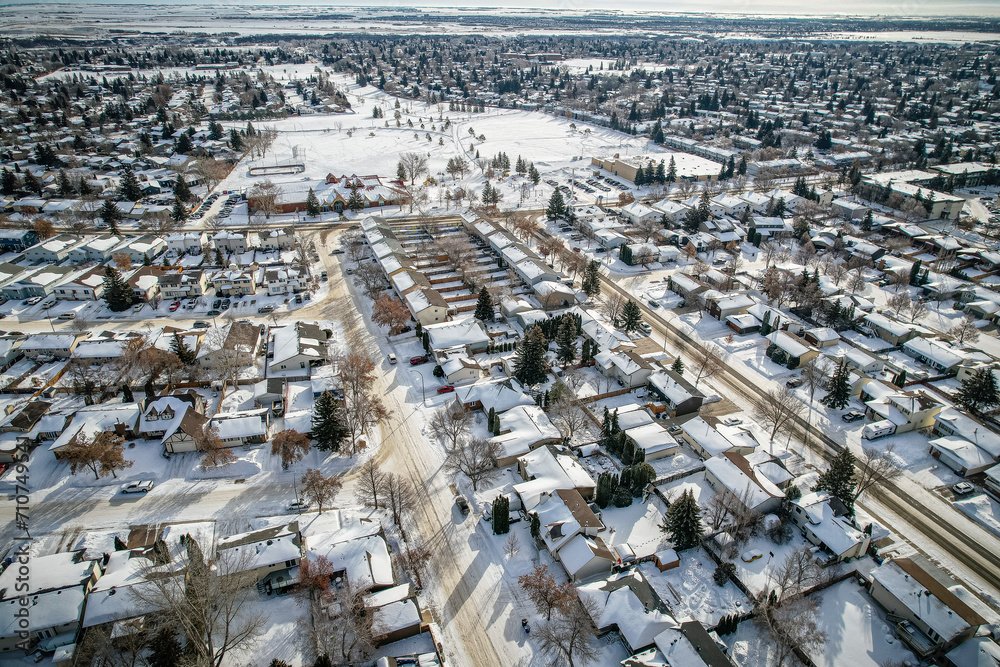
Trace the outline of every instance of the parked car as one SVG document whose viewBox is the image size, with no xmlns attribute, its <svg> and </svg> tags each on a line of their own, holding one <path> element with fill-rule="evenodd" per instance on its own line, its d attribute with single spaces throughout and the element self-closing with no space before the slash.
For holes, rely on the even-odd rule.
<svg viewBox="0 0 1000 667">
<path fill-rule="evenodd" d="M 140 312 L 143 308 L 145 304 L 143 303 L 138 303 L 133 306 L 133 312 L 137 312 L 136 313 Z"/>
<path fill-rule="evenodd" d="M 198 320 L 193 323 L 193 328 L 208 328 L 212 325 L 209 322 L 205 321 Z"/>
<path fill-rule="evenodd" d="M 798 377 L 790 379 L 786 382 L 786 386 L 790 388 L 794 388 L 801 387 L 804 383 L 804 379 Z"/>
<path fill-rule="evenodd" d="M 212 305 L 212 309 L 215 310 L 219 310 L 222 303 L 222 299 L 217 298 L 213 301 Z"/>
<path fill-rule="evenodd" d="M 170 312 L 174 312 L 178 310 L 181 306 L 181 302 L 179 301 L 175 301 L 170 305 L 169 310 Z"/>
<path fill-rule="evenodd" d="M 468 502 L 464 497 L 460 495 L 456 495 L 454 501 L 456 505 L 464 516 L 470 514 L 471 509 Z"/>
<path fill-rule="evenodd" d="M 288 511 L 301 512 L 309 510 L 309 505 L 306 501 L 298 500 L 289 504 L 287 508 Z"/>
<path fill-rule="evenodd" d="M 121 493 L 129 494 L 130 493 L 146 493 L 152 489 L 155 484 L 151 481 L 135 481 L 124 484 L 121 488 Z"/>
<path fill-rule="evenodd" d="M 647 335 L 651 334 L 652 330 L 649 324 L 644 322 L 641 322 L 638 327 L 641 332 Z"/>
<path fill-rule="evenodd" d="M 274 305 L 265 305 L 260 307 L 256 310 L 260 314 L 265 314 L 270 313 L 274 311 Z"/>
<path fill-rule="evenodd" d="M 429 360 L 427 355 L 418 355 L 410 358 L 409 363 L 412 365 L 417 365 L 425 363 Z"/>
<path fill-rule="evenodd" d="M 969 482 L 965 481 L 961 481 L 951 486 L 952 491 L 957 495 L 966 495 L 972 493 L 976 488 Z"/>
<path fill-rule="evenodd" d="M 64 312 L 59 315 L 56 319 L 63 320 L 72 320 L 76 318 L 77 314 L 74 312 Z"/>
<path fill-rule="evenodd" d="M 394 353 L 390 353 L 387 355 L 387 359 L 390 364 L 396 364 L 397 362 L 397 358 L 395 354 Z"/>
<path fill-rule="evenodd" d="M 29 306 L 34 305 L 40 302 L 44 298 L 41 296 L 35 296 L 37 297 L 32 297 L 24 301 L 24 304 Z"/>
<path fill-rule="evenodd" d="M 727 426 L 734 426 L 742 424 L 742 419 L 734 417 L 727 417 L 723 419 L 722 418 L 721 423 Z"/>
<path fill-rule="evenodd" d="M 438 394 L 442 394 L 454 392 L 455 388 L 454 385 L 445 385 L 438 388 L 437 391 Z"/>
<path fill-rule="evenodd" d="M 864 415 L 860 411 L 856 410 L 850 410 L 842 415 L 842 420 L 847 423 L 852 423 L 863 419 Z"/>
<path fill-rule="evenodd" d="M 215 317 L 220 315 L 221 313 L 222 312 L 216 309 L 212 309 L 214 310 L 210 310 L 205 314 L 210 317 Z"/>
</svg>

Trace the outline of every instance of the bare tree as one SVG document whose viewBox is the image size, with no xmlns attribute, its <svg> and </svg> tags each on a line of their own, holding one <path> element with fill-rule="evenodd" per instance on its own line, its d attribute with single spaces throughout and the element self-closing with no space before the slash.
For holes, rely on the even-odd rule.
<svg viewBox="0 0 1000 667">
<path fill-rule="evenodd" d="M 418 153 L 409 152 L 401 155 L 399 160 L 409 181 L 412 187 L 417 177 L 427 169 L 427 161 L 426 157 Z"/>
<path fill-rule="evenodd" d="M 518 583 L 524 590 L 534 605 L 539 614 L 545 614 L 547 620 L 551 620 L 552 612 L 566 608 L 575 600 L 576 595 L 571 583 L 558 584 L 548 569 L 547 565 L 541 564 L 536 564 L 533 570 L 518 577 Z"/>
<path fill-rule="evenodd" d="M 964 346 L 965 342 L 975 343 L 980 339 L 980 332 L 976 325 L 976 317 L 968 312 L 960 321 L 948 330 L 948 334 L 955 338 L 959 346 Z"/>
<path fill-rule="evenodd" d="M 366 662 L 375 649 L 372 624 L 374 616 L 365 606 L 366 590 L 346 578 L 336 589 L 325 589 L 318 598 L 307 600 L 309 611 L 301 617 L 299 623 L 301 640 L 314 656 L 326 655 L 337 664 L 352 664 L 356 661 Z"/>
<path fill-rule="evenodd" d="M 865 268 L 861 266 L 851 269 L 849 279 L 847 283 L 847 289 L 852 292 L 859 293 L 865 293 L 867 286 L 867 279 L 865 275 Z"/>
<path fill-rule="evenodd" d="M 360 264 L 355 271 L 355 275 L 361 285 L 365 295 L 375 302 L 386 288 L 385 276 L 380 267 L 374 262 Z"/>
<path fill-rule="evenodd" d="M 887 272 L 886 276 L 888 283 L 893 289 L 897 294 L 901 288 L 906 287 L 909 283 L 909 276 L 907 272 L 900 270 L 896 271 L 891 271 Z"/>
<path fill-rule="evenodd" d="M 387 294 L 382 294 L 376 299 L 372 313 L 372 320 L 376 325 L 388 327 L 390 335 L 397 335 L 411 318 L 409 310 L 402 301 Z"/>
<path fill-rule="evenodd" d="M 353 262 L 358 263 L 367 255 L 367 247 L 360 231 L 353 230 L 346 232 L 340 236 L 341 243 L 345 248 L 348 256 Z"/>
<path fill-rule="evenodd" d="M 454 404 L 450 404 L 436 410 L 429 423 L 431 434 L 450 445 L 450 449 L 454 450 L 469 430 L 472 420 L 471 414 L 462 408 Z"/>
<path fill-rule="evenodd" d="M 503 453 L 499 444 L 491 440 L 482 438 L 472 438 L 467 442 L 456 446 L 445 461 L 445 469 L 453 474 L 464 474 L 472 483 L 474 491 L 478 490 L 478 484 L 489 479 L 499 472 L 496 463 L 497 458 Z"/>
<path fill-rule="evenodd" d="M 770 438 L 772 442 L 779 431 L 801 414 L 804 407 L 800 401 L 796 398 L 792 389 L 784 385 L 779 388 L 773 388 L 759 398 L 754 401 L 754 417 L 770 428 Z"/>
<path fill-rule="evenodd" d="M 132 587 L 132 594 L 175 624 L 183 633 L 187 649 L 192 653 L 196 664 L 220 667 L 231 652 L 251 649 L 260 638 L 267 620 L 256 607 L 257 593 L 256 552 L 250 548 L 221 549 L 216 558 L 206 557 L 193 537 L 185 536 L 184 541 L 187 553 L 175 571 L 185 573 L 177 576 L 152 565 L 143 572 L 143 582 Z"/>
<path fill-rule="evenodd" d="M 225 162 L 211 158 L 204 158 L 196 161 L 194 168 L 195 172 L 205 184 L 209 192 L 216 187 L 228 174 L 232 167 Z"/>
<path fill-rule="evenodd" d="M 374 393 L 375 375 L 375 365 L 371 358 L 361 353 L 352 352 L 343 357 L 340 363 L 341 376 L 343 380 L 344 400 L 345 407 L 343 412 L 348 434 L 351 442 L 348 452 L 351 457 L 363 447 L 360 438 L 369 429 L 390 416 L 391 412 L 386 408 L 380 396 Z"/>
<path fill-rule="evenodd" d="M 218 428 L 214 426 L 207 426 L 195 435 L 194 442 L 197 450 L 203 453 L 202 466 L 207 469 L 221 467 L 236 461 L 236 456 L 230 448 L 226 447 L 220 437 Z"/>
<path fill-rule="evenodd" d="M 308 469 L 301 479 L 303 496 L 312 503 L 317 505 L 320 515 L 325 505 L 331 502 L 342 485 L 340 479 L 334 476 L 324 476 L 319 469 Z"/>
<path fill-rule="evenodd" d="M 887 300 L 887 306 L 893 313 L 898 318 L 901 312 L 909 309 L 911 302 L 911 298 L 907 292 L 898 292 Z"/>
<path fill-rule="evenodd" d="M 779 605 L 803 595 L 811 588 L 825 582 L 828 576 L 821 562 L 816 559 L 811 545 L 805 544 L 790 551 L 781 564 L 774 571 L 772 586 Z"/>
<path fill-rule="evenodd" d="M 373 460 L 369 459 L 359 468 L 356 489 L 356 499 L 366 506 L 371 506 L 377 509 L 385 506 L 386 480 L 386 475 Z"/>
<path fill-rule="evenodd" d="M 863 448 L 863 452 L 858 462 L 858 471 L 855 476 L 855 490 L 854 499 L 855 503 L 860 497 L 871 489 L 876 488 L 894 480 L 900 476 L 903 471 L 898 467 L 894 450 L 895 445 L 891 443 L 883 450 L 872 448 Z"/>
<path fill-rule="evenodd" d="M 913 323 L 922 318 L 928 313 L 929 309 L 925 301 L 918 299 L 911 301 L 911 302 L 907 310 L 910 322 Z"/>
<path fill-rule="evenodd" d="M 606 294 L 603 303 L 603 313 L 608 320 L 613 324 L 617 323 L 620 320 L 624 307 L 628 300 L 620 293 L 616 291 L 611 291 Z"/>
<path fill-rule="evenodd" d="M 601 650 L 594 640 L 595 636 L 591 615 L 587 610 L 593 608 L 593 604 L 588 598 L 586 602 L 582 601 L 559 613 L 556 618 L 543 625 L 537 632 L 536 637 L 542 652 L 552 657 L 556 663 L 566 664 L 570 667 L 583 666 L 597 660 Z"/>
<path fill-rule="evenodd" d="M 826 372 L 821 368 L 817 362 L 818 356 L 802 366 L 802 378 L 804 382 L 810 398 L 806 439 L 804 446 L 808 444 L 808 438 L 811 432 L 813 408 L 815 401 L 815 395 L 817 390 L 825 388 L 827 380 Z"/>
<path fill-rule="evenodd" d="M 386 505 L 392 515 L 393 520 L 405 541 L 406 535 L 403 520 L 404 515 L 413 510 L 416 500 L 411 482 L 402 476 L 395 473 L 388 473 L 385 478 L 385 491 Z"/>
<path fill-rule="evenodd" d="M 95 480 L 110 475 L 116 478 L 116 472 L 132 467 L 134 462 L 124 459 L 124 438 L 111 431 L 100 431 L 90 438 L 83 432 L 78 433 L 70 446 L 65 449 L 64 459 L 70 464 L 71 474 L 75 475 L 78 470 L 88 469 L 95 474 Z"/>
<path fill-rule="evenodd" d="M 633 227 L 637 236 L 641 238 L 644 243 L 648 243 L 652 237 L 659 233 L 663 230 L 663 225 L 659 219 L 653 218 L 643 218 Z"/>
<path fill-rule="evenodd" d="M 827 635 L 818 624 L 819 608 L 814 599 L 804 597 L 779 606 L 770 605 L 767 600 L 759 604 L 756 613 L 757 618 L 767 630 L 774 643 L 775 651 L 775 666 L 783 667 L 796 648 L 808 654 L 821 650 L 826 645 Z"/>
<path fill-rule="evenodd" d="M 692 368 L 695 370 L 695 386 L 699 383 L 700 379 L 710 377 L 724 368 L 725 363 L 719 352 L 713 344 L 705 344 L 700 348 L 696 348 L 691 357 Z"/>
<path fill-rule="evenodd" d="M 548 412 L 553 421 L 562 431 L 565 437 L 572 439 L 577 431 L 582 430 L 588 423 L 588 417 L 579 403 L 575 398 L 565 391 L 549 405 Z"/>
<path fill-rule="evenodd" d="M 516 556 L 520 549 L 520 544 L 516 534 L 517 533 L 511 532 L 504 544 L 504 553 L 511 559 Z"/>
</svg>

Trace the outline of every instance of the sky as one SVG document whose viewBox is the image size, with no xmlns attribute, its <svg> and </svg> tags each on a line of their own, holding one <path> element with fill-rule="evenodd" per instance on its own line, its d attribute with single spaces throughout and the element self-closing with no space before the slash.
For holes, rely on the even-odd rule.
<svg viewBox="0 0 1000 667">
<path fill-rule="evenodd" d="M 662 12 L 757 14 L 776 15 L 881 15 L 891 17 L 931 16 L 1000 16 L 1000 0 L 843 0 L 808 3 L 797 0 L 641 0 L 626 9 Z M 426 0 L 371 0 L 362 5 L 382 7 L 440 7 L 444 8 L 465 7 L 485 9 L 511 8 L 556 9 L 575 11 L 602 9 L 626 10 L 621 0 L 463 0 L 439 0 L 433 3 Z M 5 7 L 44 4 L 87 5 L 118 4 L 239 6 L 298 6 L 351 7 L 363 6 L 356 0 L 337 1 L 323 0 L 269 0 L 262 2 L 249 2 L 245 0 L 182 0 L 175 2 L 160 2 L 144 0 L 0 0 L 0 15 Z"/>
</svg>

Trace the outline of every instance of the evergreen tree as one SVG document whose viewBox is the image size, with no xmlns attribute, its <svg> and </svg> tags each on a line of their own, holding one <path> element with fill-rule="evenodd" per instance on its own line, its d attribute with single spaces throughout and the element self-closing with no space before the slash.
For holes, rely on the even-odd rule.
<svg viewBox="0 0 1000 667">
<path fill-rule="evenodd" d="M 538 171 L 533 163 L 531 163 L 528 168 L 528 177 L 533 185 L 537 185 L 540 181 L 540 175 Z"/>
<path fill-rule="evenodd" d="M 672 183 L 676 182 L 677 178 L 677 171 L 675 159 L 672 154 L 666 174 L 666 183 Z"/>
<path fill-rule="evenodd" d="M 684 370 L 684 366 L 682 361 L 680 357 L 678 356 L 671 365 L 670 369 L 679 375 L 683 375 Z"/>
<path fill-rule="evenodd" d="M 973 372 L 971 376 L 962 381 L 961 386 L 955 396 L 956 403 L 962 407 L 976 414 L 982 414 L 1000 404 L 1000 396 L 994 374 L 990 368 L 982 368 Z"/>
<path fill-rule="evenodd" d="M 180 663 L 183 652 L 181 645 L 175 635 L 175 631 L 168 623 L 162 626 L 149 642 L 148 647 L 150 654 L 148 658 L 149 667 L 177 667 Z"/>
<path fill-rule="evenodd" d="M 869 208 L 866 213 L 860 224 L 860 230 L 866 232 L 872 231 L 873 227 L 873 219 L 872 212 Z"/>
<path fill-rule="evenodd" d="M 196 359 L 196 354 L 186 344 L 184 340 L 178 333 L 174 333 L 170 345 L 171 350 L 186 367 L 193 364 Z"/>
<path fill-rule="evenodd" d="M 319 201 L 313 189 L 310 186 L 306 200 L 306 214 L 310 217 L 318 217 L 321 213 Z"/>
<path fill-rule="evenodd" d="M 351 194 L 348 199 L 347 206 L 351 211 L 356 213 L 365 207 L 364 199 L 357 187 L 351 188 Z"/>
<path fill-rule="evenodd" d="M 612 502 L 612 498 L 619 485 L 618 478 L 616 474 L 608 472 L 602 472 L 599 476 L 597 484 L 595 503 L 602 509 L 606 508 Z"/>
<path fill-rule="evenodd" d="M 493 501 L 492 508 L 492 523 L 493 533 L 497 535 L 507 534 L 509 531 L 509 501 L 505 496 L 500 495 Z"/>
<path fill-rule="evenodd" d="M 516 379 L 526 386 L 534 385 L 544 382 L 546 378 L 546 373 L 544 361 L 544 356 L 547 349 L 547 342 L 540 326 L 535 326 L 528 331 L 517 350 L 514 365 L 514 375 Z"/>
<path fill-rule="evenodd" d="M 23 187 L 26 191 L 31 192 L 39 196 L 42 194 L 42 184 L 36 176 L 29 170 L 25 170 L 23 180 Z"/>
<path fill-rule="evenodd" d="M 493 321 L 495 314 L 494 305 L 490 294 L 485 285 L 480 290 L 476 307 L 474 317 L 482 322 Z"/>
<path fill-rule="evenodd" d="M 334 667 L 332 662 L 328 655 L 325 653 L 320 655 L 313 664 L 313 667 Z"/>
<path fill-rule="evenodd" d="M 826 491 L 841 501 L 853 516 L 853 505 L 855 493 L 855 457 L 845 445 L 832 461 L 829 469 L 820 475 L 812 491 Z"/>
<path fill-rule="evenodd" d="M 566 211 L 566 206 L 560 190 L 554 190 L 549 200 L 546 212 L 546 216 L 548 220 L 553 221 L 564 216 Z"/>
<path fill-rule="evenodd" d="M 0 174 L 0 193 L 7 195 L 12 195 L 17 191 L 20 185 L 18 178 L 15 174 L 5 167 Z"/>
<path fill-rule="evenodd" d="M 175 140 L 175 152 L 184 155 L 190 153 L 193 147 L 190 135 L 184 132 Z"/>
<path fill-rule="evenodd" d="M 906 374 L 906 370 L 904 368 L 900 373 L 895 376 L 893 380 L 893 385 L 894 385 L 901 389 L 905 387 L 907 380 Z"/>
<path fill-rule="evenodd" d="M 75 193 L 74 188 L 65 170 L 60 170 L 58 177 L 58 185 L 60 197 L 67 198 L 72 197 Z"/>
<path fill-rule="evenodd" d="M 237 130 L 234 127 L 230 132 L 230 138 L 229 142 L 232 149 L 237 152 L 242 152 L 242 140 L 241 136 Z"/>
<path fill-rule="evenodd" d="M 660 529 L 670 535 L 675 549 L 681 550 L 697 546 L 701 539 L 703 532 L 699 507 L 691 491 L 685 491 L 679 499 L 669 506 Z"/>
<path fill-rule="evenodd" d="M 173 207 L 171 213 L 171 217 L 175 222 L 180 223 L 187 219 L 188 213 L 186 208 L 180 198 L 175 196 Z"/>
<path fill-rule="evenodd" d="M 135 399 L 132 391 L 129 385 L 126 383 L 122 385 L 122 392 L 123 396 L 122 403 L 133 403 Z"/>
<path fill-rule="evenodd" d="M 576 346 L 577 330 L 576 322 L 572 314 L 567 314 L 563 316 L 555 337 L 555 341 L 558 347 L 557 354 L 558 360 L 563 364 L 571 364 L 576 358 L 577 350 Z"/>
<path fill-rule="evenodd" d="M 133 172 L 127 166 L 120 179 L 118 191 L 119 197 L 124 200 L 135 202 L 140 201 L 143 197 L 137 178 Z"/>
<path fill-rule="evenodd" d="M 829 383 L 828 394 L 823 398 L 821 402 L 828 407 L 835 409 L 842 409 L 847 406 L 850 400 L 851 387 L 849 383 L 850 369 L 845 359 L 842 359 Z"/>
<path fill-rule="evenodd" d="M 628 333 L 632 333 L 637 330 L 642 322 L 642 316 L 641 311 L 638 305 L 635 301 L 630 299 L 624 306 L 622 310 L 622 330 Z"/>
<path fill-rule="evenodd" d="M 339 451 L 340 444 L 348 435 L 347 429 L 342 417 L 339 405 L 336 400 L 330 392 L 325 391 L 315 400 L 312 421 L 312 431 L 313 437 L 316 442 L 316 448 L 322 451 Z"/>
<path fill-rule="evenodd" d="M 123 219 L 123 214 L 116 204 L 109 199 L 104 201 L 100 211 L 100 215 L 103 222 L 108 225 L 111 232 L 116 235 L 119 233 L 118 228 L 118 223 Z"/>
<path fill-rule="evenodd" d="M 182 174 L 178 173 L 176 179 L 173 189 L 176 198 L 180 199 L 183 202 L 189 202 L 192 198 L 192 193 Z"/>
<path fill-rule="evenodd" d="M 405 182 L 407 179 L 406 170 L 401 160 L 397 165 L 397 180 Z"/>
<path fill-rule="evenodd" d="M 539 516 L 535 513 L 531 513 L 529 516 L 529 531 L 531 536 L 536 540 L 540 538 L 540 530 L 541 526 Z"/>
<path fill-rule="evenodd" d="M 593 357 L 592 345 L 590 339 L 584 338 L 581 354 L 581 362 L 585 364 L 590 362 Z"/>
<path fill-rule="evenodd" d="M 582 284 L 582 288 L 589 298 L 599 296 L 601 292 L 600 273 L 600 263 L 596 260 L 591 260 L 588 264 L 585 272 Z"/>
<path fill-rule="evenodd" d="M 921 260 L 917 259 L 913 263 L 910 270 L 909 277 L 909 284 L 912 286 L 919 286 L 920 273 L 921 267 Z"/>
<path fill-rule="evenodd" d="M 109 264 L 105 268 L 103 284 L 104 286 L 104 299 L 109 309 L 113 312 L 121 312 L 126 310 L 132 306 L 135 300 L 135 294 L 131 287 L 126 283 L 117 269 Z"/>
<path fill-rule="evenodd" d="M 224 266 L 224 259 L 220 249 L 216 247 L 215 252 L 215 262 L 217 266 Z"/>
</svg>

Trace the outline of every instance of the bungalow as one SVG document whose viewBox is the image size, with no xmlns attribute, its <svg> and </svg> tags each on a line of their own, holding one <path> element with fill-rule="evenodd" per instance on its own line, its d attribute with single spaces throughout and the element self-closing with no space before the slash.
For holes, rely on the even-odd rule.
<svg viewBox="0 0 1000 667">
<path fill-rule="evenodd" d="M 45 356 L 63 359 L 68 359 L 73 353 L 79 343 L 89 336 L 89 332 L 81 332 L 77 333 L 39 333 L 30 335 L 21 343 L 20 350 L 23 355 L 29 359 L 36 360 L 41 356 Z"/>
<path fill-rule="evenodd" d="M 929 441 L 931 457 L 941 461 L 959 475 L 964 477 L 974 475 L 984 471 L 996 464 L 996 459 L 987 452 L 969 441 L 962 438 L 951 436 L 945 436 Z"/>
<path fill-rule="evenodd" d="M 562 436 L 558 428 L 553 425 L 544 411 L 536 405 L 519 405 L 496 415 L 499 422 L 499 432 L 490 440 L 500 446 L 500 452 L 496 460 L 497 467 L 504 467 L 515 464 L 520 457 L 545 445 L 553 445 L 562 442 Z"/>
<path fill-rule="evenodd" d="M 833 329 L 826 327 L 819 327 L 807 330 L 803 334 L 804 341 L 810 345 L 817 348 L 833 347 L 838 345 L 840 338 L 839 334 Z"/>
<path fill-rule="evenodd" d="M 569 307 L 577 304 L 586 299 L 586 295 L 563 283 L 552 279 L 547 279 L 534 283 L 533 288 L 536 297 L 545 310 L 549 310 Z"/>
<path fill-rule="evenodd" d="M 784 361 L 775 361 L 784 364 L 793 369 L 807 363 L 819 355 L 819 351 L 805 343 L 801 338 L 786 331 L 776 331 L 767 335 L 766 338 L 769 342 L 768 349 L 768 355 L 773 361 L 779 350 L 783 353 Z"/>
<path fill-rule="evenodd" d="M 217 429 L 219 437 L 225 447 L 233 447 L 265 442 L 269 438 L 270 424 L 270 411 L 266 409 L 255 409 L 229 413 L 218 413 L 209 420 L 208 428 Z"/>
<path fill-rule="evenodd" d="M 230 563 L 224 569 L 227 575 L 247 574 L 256 579 L 260 588 L 267 594 L 285 589 L 297 583 L 298 566 L 301 560 L 303 548 L 302 540 L 297 521 L 287 524 L 230 536 L 219 542 L 217 552 L 217 561 Z"/>
<path fill-rule="evenodd" d="M 605 350 L 595 355 L 594 360 L 599 371 L 607 377 L 617 380 L 619 385 L 629 389 L 643 386 L 652 373 L 652 366 L 635 352 L 631 350 L 617 351 L 609 351 Z"/>
<path fill-rule="evenodd" d="M 898 635 L 906 645 L 919 656 L 926 657 L 937 652 L 946 652 L 973 636 L 986 621 L 956 595 L 948 584 L 948 576 L 924 559 L 915 557 L 893 559 L 873 571 L 871 577 L 870 594 L 892 617 Z"/>
<path fill-rule="evenodd" d="M 322 365 L 326 362 L 327 333 L 316 324 L 298 321 L 293 326 L 286 326 L 275 329 L 272 350 L 272 357 L 267 367 L 271 373 L 293 369 L 304 369 Z"/>
<path fill-rule="evenodd" d="M 732 667 L 733 663 L 701 623 L 696 620 L 689 620 L 660 633 L 655 638 L 656 647 L 665 658 L 667 667 Z M 622 663 L 623 667 L 644 667 L 644 665 L 630 665 L 627 661 Z"/>
<path fill-rule="evenodd" d="M 667 199 L 652 204 L 652 207 L 671 222 L 676 223 L 682 221 L 690 208 L 680 203 Z"/>
<path fill-rule="evenodd" d="M 571 451 L 563 447 L 549 444 L 539 448 L 519 458 L 517 463 L 520 476 L 526 481 L 514 485 L 514 489 L 526 511 L 532 511 L 541 502 L 559 490 L 574 490 L 587 501 L 593 499 L 597 484 Z"/>
<path fill-rule="evenodd" d="M 715 295 L 706 298 L 706 303 L 708 307 L 708 311 L 710 315 L 720 321 L 732 316 L 746 313 L 749 308 L 755 304 L 754 300 L 745 294 L 727 294 L 715 293 Z"/>
<path fill-rule="evenodd" d="M 429 287 L 418 287 L 405 293 L 403 299 L 414 320 L 424 326 L 447 321 L 449 307 L 447 302 L 438 291 Z"/>
<path fill-rule="evenodd" d="M 733 444 L 714 428 L 699 416 L 689 420 L 680 425 L 683 433 L 685 442 L 703 459 L 708 459 L 733 450 Z"/>
<path fill-rule="evenodd" d="M 808 541 L 823 548 L 832 554 L 832 562 L 839 562 L 852 558 L 860 558 L 866 554 L 872 537 L 860 531 L 839 513 L 835 511 L 831 503 L 831 498 L 828 494 L 821 492 L 808 494 L 796 500 L 792 501 L 790 515 Z"/>
<path fill-rule="evenodd" d="M 662 217 L 662 213 L 649 206 L 639 202 L 633 202 L 621 208 L 620 211 L 631 223 L 638 224 L 648 221 L 654 221 L 659 222 Z"/>
<path fill-rule="evenodd" d="M 864 205 L 846 198 L 836 198 L 831 202 L 831 206 L 833 213 L 847 220 L 860 220 L 864 218 L 869 209 Z"/>
<path fill-rule="evenodd" d="M 49 449 L 58 461 L 63 459 L 66 449 L 77 443 L 79 437 L 84 437 L 89 440 L 101 432 L 113 432 L 124 438 L 134 437 L 141 411 L 139 405 L 135 403 L 89 406 L 77 409 L 73 414 L 70 423 L 57 437 Z"/>
<path fill-rule="evenodd" d="M 857 369 L 860 373 L 869 374 L 881 372 L 884 366 L 884 362 L 857 348 L 851 347 L 846 353 L 844 358 L 848 366 Z"/>
<path fill-rule="evenodd" d="M 481 322 L 470 316 L 464 319 L 425 326 L 424 329 L 428 334 L 431 349 L 436 352 L 457 348 L 463 348 L 469 356 L 486 351 L 490 340 L 489 336 Z"/>
<path fill-rule="evenodd" d="M 686 300 L 709 290 L 710 286 L 698 279 L 683 273 L 678 272 L 671 275 L 668 279 L 668 288 Z"/>
<path fill-rule="evenodd" d="M 680 375 L 670 370 L 661 370 L 653 373 L 648 377 L 649 390 L 665 403 L 667 412 L 672 417 L 677 417 L 685 415 L 698 413 L 704 401 L 705 395 Z"/>
<path fill-rule="evenodd" d="M 409 583 L 397 586 L 367 595 L 364 599 L 365 612 L 372 614 L 372 640 L 375 646 L 382 646 L 420 634 L 424 622 L 417 598 Z"/>
<path fill-rule="evenodd" d="M 747 508 L 763 514 L 772 512 L 780 506 L 784 494 L 778 487 L 765 477 L 756 473 L 743 455 L 729 451 L 705 460 L 705 479 L 717 493 L 727 494 Z"/>
<path fill-rule="evenodd" d="M 939 436 L 953 436 L 971 442 L 995 459 L 1000 459 L 1000 434 L 964 413 L 952 407 L 947 407 L 937 414 L 933 432 Z"/>
<path fill-rule="evenodd" d="M 651 461 L 676 454 L 679 449 L 678 443 L 663 427 L 655 422 L 624 430 L 627 441 L 631 444 L 637 454 L 641 451 L 643 456 L 634 460 Z"/>
<path fill-rule="evenodd" d="M 925 338 L 915 338 L 905 342 L 902 347 L 903 351 L 918 361 L 927 365 L 943 374 L 952 373 L 963 360 L 962 356 L 956 353 L 948 346 L 939 341 Z"/>
<path fill-rule="evenodd" d="M 454 384 L 470 380 L 474 381 L 483 377 L 485 371 L 476 359 L 461 355 L 448 359 L 440 364 L 444 373 L 444 377 L 450 384 Z"/>
<path fill-rule="evenodd" d="M 457 405 L 468 411 L 481 410 L 488 413 L 491 409 L 498 414 L 519 406 L 530 406 L 535 405 L 534 400 L 524 392 L 520 384 L 515 379 L 506 378 L 502 379 L 489 380 L 469 385 L 457 387 L 455 392 Z"/>
<path fill-rule="evenodd" d="M 879 313 L 872 312 L 865 315 L 862 319 L 876 336 L 895 346 L 899 346 L 917 336 L 921 328 L 891 319 Z"/>
<path fill-rule="evenodd" d="M 600 635 L 616 630 L 629 655 L 653 646 L 657 636 L 675 626 L 677 622 L 670 614 L 670 609 L 662 600 L 641 569 L 631 569 L 613 575 L 605 579 L 582 585 L 577 588 L 580 599 L 584 601 L 592 620 Z M 679 666 L 690 667 L 689 663 L 675 663 Z"/>
<path fill-rule="evenodd" d="M 746 335 L 758 332 L 762 326 L 757 318 L 747 313 L 743 314 L 731 315 L 726 318 L 726 325 L 740 335 Z"/>
</svg>

